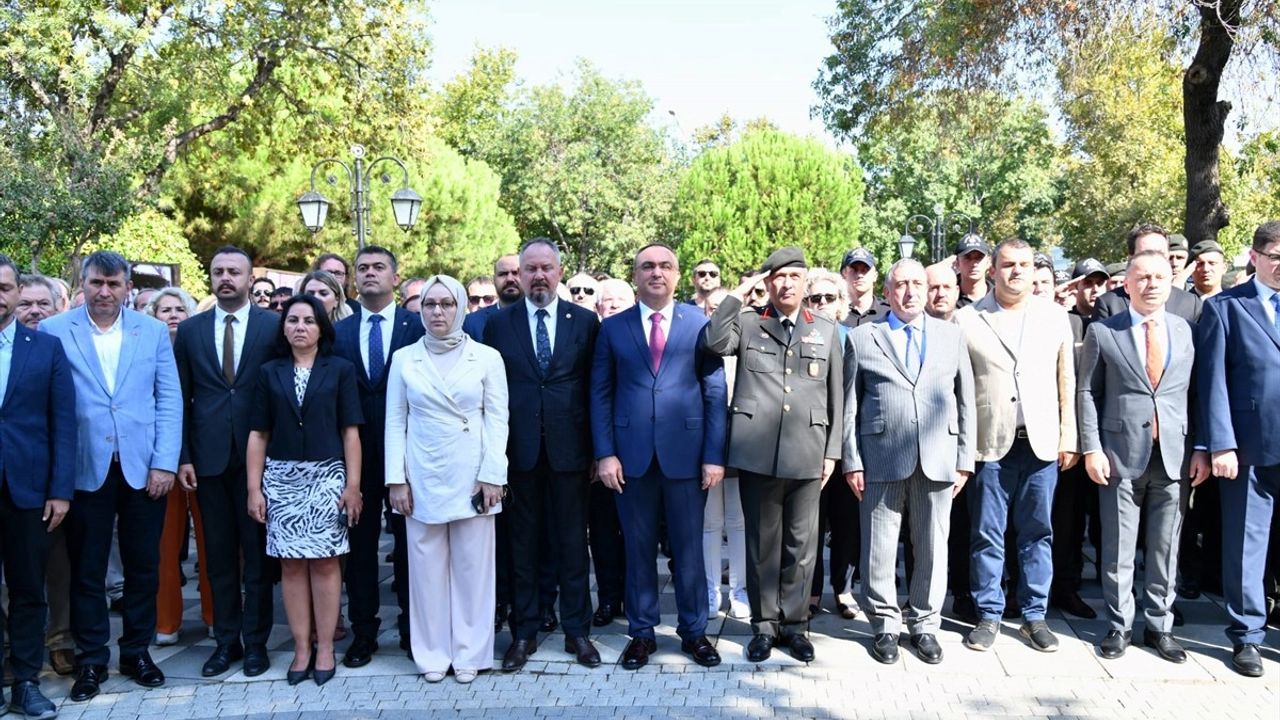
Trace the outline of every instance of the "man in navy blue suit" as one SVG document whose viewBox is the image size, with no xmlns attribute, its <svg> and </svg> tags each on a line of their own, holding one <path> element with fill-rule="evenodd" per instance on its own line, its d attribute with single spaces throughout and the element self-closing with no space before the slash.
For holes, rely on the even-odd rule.
<svg viewBox="0 0 1280 720">
<path fill-rule="evenodd" d="M 38 678 L 42 663 L 47 606 L 44 588 L 49 533 L 59 526 L 67 513 L 75 485 L 76 442 L 75 391 L 70 367 L 59 339 L 35 332 L 17 322 L 14 313 L 20 296 L 17 266 L 6 256 L 0 254 L 0 553 L 10 600 L 7 628 L 13 677 L 11 710 L 32 717 L 52 717 L 56 707 L 39 691 Z"/>
<path fill-rule="evenodd" d="M 346 667 L 360 667 L 369 663 L 378 646 L 376 638 L 379 630 L 378 547 L 381 530 L 381 511 L 386 495 L 383 449 L 387 368 L 395 351 L 419 341 L 425 332 L 419 316 L 395 305 L 394 292 L 399 281 L 397 261 L 392 251 L 372 244 L 355 255 L 355 279 L 359 292 L 359 311 L 337 323 L 334 353 L 358 367 L 357 383 L 366 422 L 360 426 L 362 453 L 361 491 L 367 511 L 349 531 L 350 555 L 345 574 L 350 616 L 354 638 L 342 661 Z M 394 540 L 393 562 L 400 613 L 398 623 L 401 648 L 409 650 L 408 577 L 404 517 L 394 513 L 388 520 Z"/>
<path fill-rule="evenodd" d="M 484 327 L 483 342 L 501 353 L 507 371 L 511 422 L 508 443 L 510 500 L 503 506 L 509 522 L 513 577 L 512 643 L 501 662 L 505 672 L 521 669 L 537 648 L 537 634 L 541 620 L 539 609 L 539 537 L 544 530 L 555 534 L 553 545 L 560 592 L 561 623 L 565 634 L 565 650 L 584 666 L 597 667 L 602 660 L 589 639 L 591 613 L 586 526 L 589 470 L 592 462 L 588 399 L 592 352 L 600 324 L 594 312 L 559 300 L 556 291 L 563 272 L 558 248 L 547 237 L 528 240 L 519 253 L 519 278 L 525 299 L 493 313 Z M 548 522 L 545 503 L 555 509 L 556 523 Z"/>
<path fill-rule="evenodd" d="M 1205 443 L 1212 456 L 1212 475 L 1220 479 L 1223 534 L 1223 589 L 1231 622 L 1226 632 L 1233 645 L 1233 668 L 1249 678 L 1264 674 L 1258 647 L 1265 635 L 1266 607 L 1263 579 L 1271 522 L 1280 487 L 1280 354 L 1280 221 L 1269 221 L 1255 230 L 1249 257 L 1257 270 L 1254 279 L 1207 300 L 1199 324 L 1198 383 Z"/>
<path fill-rule="evenodd" d="M 591 377 L 592 430 L 599 481 L 615 493 L 626 549 L 626 611 L 631 639 L 622 656 L 622 666 L 633 671 L 644 666 L 656 648 L 654 628 L 659 621 L 658 584 L 656 569 L 659 516 L 664 511 L 674 566 L 674 580 L 681 649 L 702 666 L 718 666 L 721 657 L 705 635 L 708 611 L 701 541 L 706 491 L 723 480 L 727 403 L 722 359 L 706 351 L 701 341 L 708 319 L 694 307 L 673 303 L 680 272 L 674 251 L 659 243 L 641 248 L 633 264 L 638 304 L 604 321 L 597 339 Z"/>
</svg>

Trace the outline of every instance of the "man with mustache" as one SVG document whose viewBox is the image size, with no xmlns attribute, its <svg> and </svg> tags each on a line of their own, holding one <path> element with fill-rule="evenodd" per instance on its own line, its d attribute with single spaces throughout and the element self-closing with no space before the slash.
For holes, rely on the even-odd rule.
<svg viewBox="0 0 1280 720">
<path fill-rule="evenodd" d="M 469 313 L 464 320 L 463 330 L 473 339 L 483 343 L 485 324 L 497 311 L 520 301 L 524 296 L 519 277 L 519 256 L 515 254 L 501 255 L 494 263 L 493 281 L 498 297 L 496 304 L 480 308 L 475 312 Z"/>
</svg>

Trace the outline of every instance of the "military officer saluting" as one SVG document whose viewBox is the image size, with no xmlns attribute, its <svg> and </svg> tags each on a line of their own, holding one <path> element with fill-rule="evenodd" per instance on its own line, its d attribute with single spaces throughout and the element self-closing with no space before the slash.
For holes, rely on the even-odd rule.
<svg viewBox="0 0 1280 720">
<path fill-rule="evenodd" d="M 754 637 L 747 646 L 747 658 L 756 663 L 768 658 L 774 645 L 786 647 L 796 660 L 813 661 L 814 648 L 805 635 L 809 591 L 818 551 L 818 513 L 821 488 L 841 453 L 843 402 L 843 351 L 834 321 L 801 306 L 808 271 L 802 249 L 787 246 L 769 255 L 758 276 L 746 281 L 723 300 L 711 319 L 704 339 L 708 350 L 723 356 L 738 356 L 734 394 L 730 408 L 730 430 L 727 465 L 738 469 L 746 532 L 747 586 Z M 762 281 L 770 301 L 760 312 L 744 305 L 747 294 Z"/>
</svg>

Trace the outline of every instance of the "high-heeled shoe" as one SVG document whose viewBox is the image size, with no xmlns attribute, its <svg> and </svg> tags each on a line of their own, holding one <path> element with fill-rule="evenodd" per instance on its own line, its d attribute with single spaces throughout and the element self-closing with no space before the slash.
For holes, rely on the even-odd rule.
<svg viewBox="0 0 1280 720">
<path fill-rule="evenodd" d="M 293 686 L 299 684 L 310 676 L 314 668 L 316 655 L 313 647 L 308 665 L 302 670 L 288 670 L 286 674 L 286 680 L 289 686 Z"/>
<path fill-rule="evenodd" d="M 336 652 L 334 655 L 334 667 L 328 670 L 314 669 L 312 674 L 314 681 L 317 686 L 323 685 L 333 678 L 336 672 Z"/>
</svg>

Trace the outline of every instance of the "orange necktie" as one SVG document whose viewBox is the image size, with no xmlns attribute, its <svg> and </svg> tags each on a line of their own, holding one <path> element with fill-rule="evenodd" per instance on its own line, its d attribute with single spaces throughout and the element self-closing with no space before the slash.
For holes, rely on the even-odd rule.
<svg viewBox="0 0 1280 720">
<path fill-rule="evenodd" d="M 1146 327 L 1146 358 L 1145 367 L 1148 378 L 1153 388 L 1158 388 L 1164 369 L 1164 351 L 1158 331 L 1158 325 L 1154 318 L 1149 318 L 1143 322 Z M 1152 433 L 1154 439 L 1159 437 L 1158 418 L 1158 412 L 1153 418 Z"/>
</svg>

